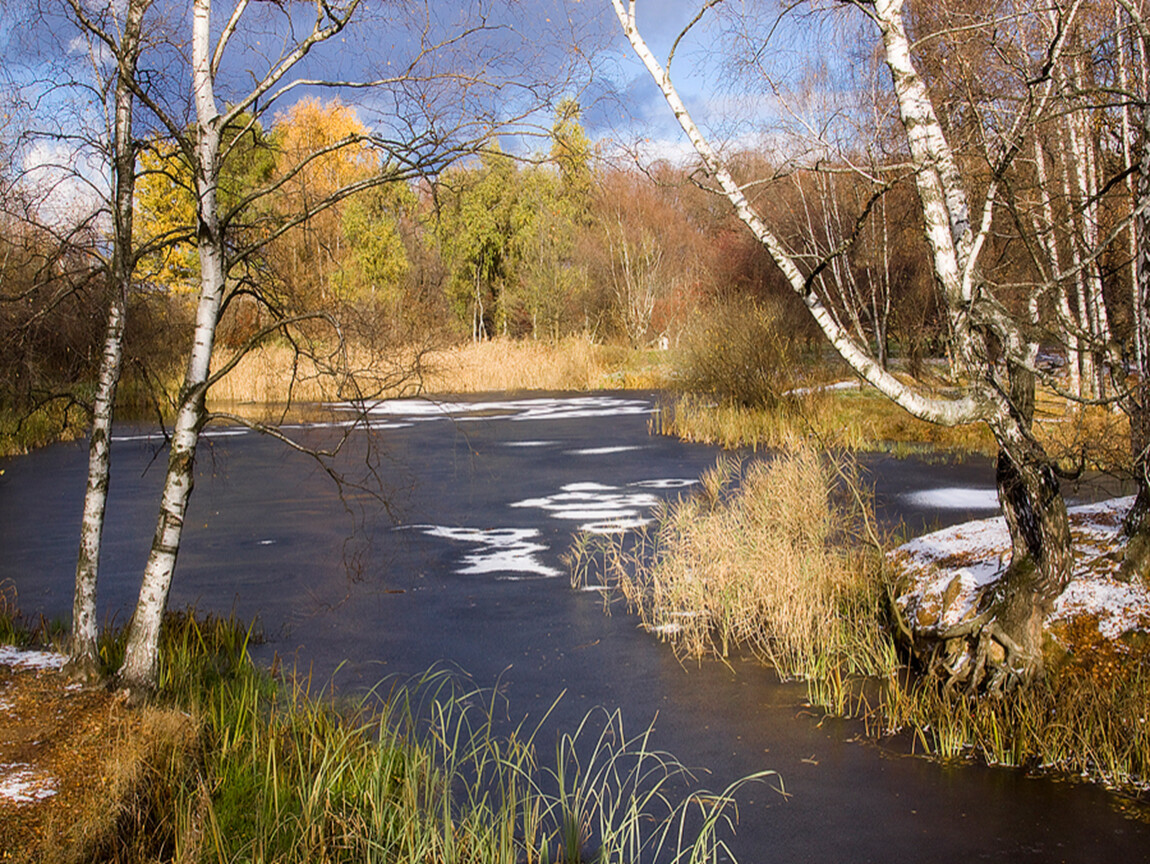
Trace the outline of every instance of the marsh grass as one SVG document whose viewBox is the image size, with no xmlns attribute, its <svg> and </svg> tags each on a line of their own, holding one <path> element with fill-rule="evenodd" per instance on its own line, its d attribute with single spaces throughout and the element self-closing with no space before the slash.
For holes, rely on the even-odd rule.
<svg viewBox="0 0 1150 864">
<path fill-rule="evenodd" d="M 918 420 L 881 395 L 865 387 L 861 389 L 811 390 L 782 398 L 769 406 L 751 406 L 688 392 L 677 394 L 664 406 L 654 431 L 696 442 L 714 444 L 729 449 L 748 447 L 753 450 L 792 449 L 812 436 L 825 446 L 855 452 L 889 452 L 896 456 L 960 455 L 970 453 L 993 456 L 998 452 L 992 436 L 982 424 L 946 427 Z M 1078 467 L 1130 475 L 1129 424 L 1126 414 L 1103 406 L 1074 406 L 1049 391 L 1038 392 L 1034 432 L 1048 453 L 1068 471 Z"/>
<path fill-rule="evenodd" d="M 255 862 L 475 862 L 479 864 L 549 864 L 553 862 L 705 862 L 732 858 L 724 840 L 734 823 L 737 788 L 770 772 L 748 777 L 719 792 L 691 791 L 692 775 L 670 755 L 652 748 L 651 728 L 629 734 L 618 711 L 592 710 L 574 730 L 557 736 L 551 758 L 541 736 L 544 722 L 497 731 L 497 719 L 508 713 L 495 694 L 438 669 L 411 681 L 387 684 L 354 698 L 314 689 L 307 677 L 275 676 L 251 663 L 246 649 L 260 632 L 234 618 L 183 613 L 168 615 L 162 633 L 160 684 L 154 704 L 131 710 L 107 695 L 97 707 L 95 729 L 106 729 L 98 784 L 86 769 L 89 787 L 78 810 L 61 811 L 46 823 L 49 835 L 22 860 L 42 860 L 45 848 L 61 850 L 52 860 Z M 117 633 L 103 640 L 100 655 L 110 669 L 123 653 L 123 636 Z"/>
<path fill-rule="evenodd" d="M 682 788 L 686 772 L 673 758 L 649 748 L 649 732 L 628 738 L 619 713 L 591 713 L 575 732 L 560 737 L 552 765 L 540 759 L 539 728 L 518 727 L 506 735 L 496 734 L 494 697 L 440 671 L 382 694 L 375 691 L 353 702 L 310 692 L 305 682 L 294 681 L 280 688 L 250 669 L 215 686 L 192 707 L 204 724 L 206 785 L 186 792 L 182 836 L 202 839 L 201 857 L 214 861 L 508 862 L 642 861 L 665 855 L 668 860 L 714 860 L 725 848 L 719 834 L 734 788 L 713 797 L 690 793 L 674 804 L 671 791 Z M 677 826 L 693 819 L 698 830 L 681 849 Z"/>
<path fill-rule="evenodd" d="M 900 456 L 920 448 L 931 451 L 973 452 L 991 455 L 996 451 L 993 439 L 983 427 L 975 425 L 949 428 L 917 420 L 880 394 L 864 390 L 826 390 L 785 397 L 773 406 L 751 407 L 728 401 L 720 402 L 694 394 L 679 394 L 663 409 L 658 432 L 697 442 L 714 444 L 729 449 L 749 447 L 755 450 L 786 449 L 796 447 L 812 436 L 829 447 L 857 452 L 893 452 Z"/>
<path fill-rule="evenodd" d="M 305 357 L 298 357 L 288 345 L 268 345 L 250 353 L 237 367 L 213 387 L 211 398 L 215 405 L 335 401 L 367 395 L 373 398 L 407 396 L 419 393 L 438 394 L 505 391 L 658 388 L 666 383 L 665 358 L 658 352 L 641 352 L 597 344 L 586 338 L 571 336 L 556 343 L 502 338 L 432 350 L 414 344 L 383 354 L 353 349 L 349 354 L 330 357 L 318 363 Z"/>
<path fill-rule="evenodd" d="M 819 453 L 808 444 L 747 466 L 727 457 L 705 474 L 695 495 L 663 509 L 652 528 L 633 537 L 580 536 L 568 557 L 575 585 L 605 587 L 605 601 L 621 596 L 649 630 L 670 642 L 682 657 L 726 656 L 737 648 L 751 651 L 781 676 L 805 680 L 810 702 L 835 715 L 862 717 L 869 733 L 877 737 L 905 734 L 913 750 L 943 760 L 976 760 L 1033 771 L 1074 775 L 1144 798 L 1150 787 L 1150 645 L 1121 650 L 1100 638 L 1030 688 L 997 700 L 948 691 L 940 682 L 913 669 L 895 634 L 900 632 L 893 602 L 898 590 L 884 570 L 868 502 L 848 464 Z M 1074 644 L 1089 645 L 1080 633 Z"/>
<path fill-rule="evenodd" d="M 9 408 L 0 409 L 0 457 L 18 455 L 54 442 L 75 440 L 87 433 L 88 415 L 85 409 L 77 403 L 66 400 L 56 400 L 26 413 L 13 411 Z"/>
<path fill-rule="evenodd" d="M 1144 796 L 1150 787 L 1150 731 L 1147 716 L 1150 711 L 1150 680 L 1143 662 L 1131 663 L 1124 674 L 1101 678 L 1078 667 L 1064 669 L 1008 699 L 974 699 L 963 693 L 949 693 L 929 680 L 890 681 L 880 715 L 870 718 L 887 726 L 912 730 L 914 749 L 944 760 L 975 758 L 991 764 L 1079 776 L 1117 790 Z"/>
<path fill-rule="evenodd" d="M 881 573 L 881 556 L 843 534 L 851 526 L 861 526 L 863 517 L 852 495 L 845 495 L 837 478 L 850 475 L 845 466 L 832 464 L 808 445 L 771 460 L 744 464 L 724 458 L 702 478 L 700 493 L 664 508 L 653 529 L 632 540 L 584 541 L 572 558 L 576 580 L 585 585 L 600 577 L 636 611 L 645 627 L 671 642 L 684 657 L 727 656 L 735 647 L 747 648 L 785 677 L 808 680 L 814 701 L 846 712 L 853 699 L 852 678 L 890 675 L 898 665 L 894 644 L 885 627 L 886 592 Z"/>
</svg>

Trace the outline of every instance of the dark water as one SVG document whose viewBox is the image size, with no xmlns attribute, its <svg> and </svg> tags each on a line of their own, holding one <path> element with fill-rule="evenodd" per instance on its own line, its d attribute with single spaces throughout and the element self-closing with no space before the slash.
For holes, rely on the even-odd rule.
<svg viewBox="0 0 1150 864">
<path fill-rule="evenodd" d="M 677 495 L 716 460 L 715 450 L 648 436 L 649 397 L 624 394 L 566 399 L 472 400 L 446 414 L 425 404 L 400 406 L 377 416 L 376 450 L 358 433 L 336 464 L 348 481 L 341 489 L 310 459 L 254 434 L 211 436 L 200 452 L 197 481 L 171 603 L 260 617 L 269 639 L 257 649 L 265 660 L 276 654 L 326 680 L 338 667 L 337 686 L 352 688 L 446 664 L 501 692 L 511 721 L 539 717 L 563 693 L 543 737 L 571 730 L 594 705 L 620 710 L 630 733 L 655 723 L 652 746 L 670 751 L 698 772 L 699 784 L 718 790 L 739 776 L 767 768 L 780 772 L 787 795 L 756 785 L 740 796 L 739 827 L 731 846 L 743 862 L 796 861 L 956 862 L 969 860 L 1102 862 L 1150 860 L 1150 826 L 1123 816 L 1120 801 L 1097 788 L 988 768 L 940 766 L 862 741 L 858 724 L 823 719 L 804 705 L 804 687 L 776 682 L 770 673 L 750 662 L 682 664 L 619 607 L 606 617 L 600 594 L 571 590 L 561 557 L 575 529 L 643 518 L 655 498 Z M 86 453 L 82 445 L 58 445 L 0 465 L 0 579 L 14 582 L 24 611 L 64 617 L 69 609 Z M 148 431 L 123 428 L 114 446 L 115 467 L 100 584 L 101 614 L 125 620 L 148 549 L 164 460 Z M 915 530 L 993 514 L 993 471 L 985 459 L 953 465 L 875 458 L 868 463 L 881 519 Z M 314 426 L 297 432 L 314 443 L 333 439 L 334 430 Z"/>
</svg>

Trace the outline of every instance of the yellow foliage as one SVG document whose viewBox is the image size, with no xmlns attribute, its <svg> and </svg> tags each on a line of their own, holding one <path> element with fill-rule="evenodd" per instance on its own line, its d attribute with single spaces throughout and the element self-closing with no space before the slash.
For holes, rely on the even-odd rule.
<svg viewBox="0 0 1150 864">
<path fill-rule="evenodd" d="M 323 103 L 311 96 L 296 103 L 276 118 L 275 132 L 279 149 L 277 172 L 282 176 L 297 172 L 286 184 L 288 193 L 302 196 L 305 201 L 317 202 L 327 197 L 337 190 L 368 176 L 378 167 L 378 161 L 370 148 L 362 139 L 368 132 L 353 109 L 336 99 Z"/>
</svg>

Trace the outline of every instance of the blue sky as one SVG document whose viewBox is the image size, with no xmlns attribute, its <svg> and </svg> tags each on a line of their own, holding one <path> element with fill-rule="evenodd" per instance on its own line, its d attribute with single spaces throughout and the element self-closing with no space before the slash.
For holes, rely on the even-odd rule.
<svg viewBox="0 0 1150 864">
<path fill-rule="evenodd" d="M 460 106 L 458 94 L 437 85 L 427 87 L 426 101 L 443 113 L 495 107 L 497 99 L 508 112 L 528 94 L 523 86 L 533 77 L 558 85 L 550 96 L 575 95 L 585 105 L 584 124 L 593 139 L 615 139 L 631 144 L 645 139 L 648 157 L 682 158 L 689 151 L 683 135 L 659 93 L 625 40 L 608 0 L 487 0 L 491 5 L 485 32 L 432 56 L 432 68 L 472 70 L 484 66 L 503 79 L 503 87 L 472 96 L 472 105 Z M 432 42 L 459 31 L 461 21 L 472 20 L 481 0 L 431 0 L 428 4 L 382 0 L 368 0 L 367 15 L 333 42 L 319 47 L 295 72 L 305 78 L 359 80 L 392 73 L 416 53 L 420 32 L 430 33 Z M 745 140 L 751 127 L 774 118 L 774 104 L 768 95 L 747 95 L 725 64 L 724 32 L 712 12 L 679 48 L 673 72 L 676 83 L 698 121 L 718 137 Z M 9 77 L 50 81 L 71 73 L 80 78 L 93 72 L 83 41 L 58 18 L 20 32 L 19 7 L 3 3 L 0 12 L 0 43 Z M 222 100 L 249 89 L 254 73 L 269 66 L 290 40 L 289 22 L 298 35 L 309 27 L 312 14 L 309 2 L 293 4 L 291 23 L 274 3 L 252 3 L 225 65 L 220 90 Z M 157 96 L 188 120 L 188 70 L 181 54 L 191 26 L 189 0 L 160 0 L 157 6 L 168 20 L 157 47 L 149 49 L 143 63 Z M 639 28 L 662 62 L 675 37 L 698 9 L 698 0 L 640 0 Z M 418 121 L 402 97 L 345 90 L 343 99 L 358 104 L 363 121 L 402 132 L 405 123 Z M 44 122 L 65 117 L 68 123 L 100 126 L 99 106 L 82 89 L 64 88 L 43 97 Z M 819 34 L 803 19 L 792 19 L 775 33 L 774 45 L 786 55 L 815 49 Z M 731 0 L 720 8 L 746 14 L 757 26 L 774 21 L 772 0 Z M 64 146 L 40 144 L 26 151 L 33 159 L 69 161 Z M 302 88 L 271 109 L 267 121 L 308 91 L 329 94 L 333 91 Z M 542 148 L 542 139 L 506 137 L 508 149 Z M 550 125 L 550 114 L 543 108 L 527 119 L 541 132 Z M 219 28 L 234 4 L 217 0 L 215 14 Z M 83 170 L 97 183 L 101 168 L 88 166 Z M 109 0 L 86 0 L 93 8 L 108 4 Z"/>
</svg>

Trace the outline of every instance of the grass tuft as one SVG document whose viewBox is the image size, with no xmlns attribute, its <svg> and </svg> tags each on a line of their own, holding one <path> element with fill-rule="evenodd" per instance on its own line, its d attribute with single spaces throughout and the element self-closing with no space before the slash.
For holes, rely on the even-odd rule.
<svg viewBox="0 0 1150 864">
<path fill-rule="evenodd" d="M 84 746 L 101 748 L 97 782 L 89 764 L 72 773 L 84 781 L 77 792 L 23 810 L 0 831 L 0 837 L 21 838 L 9 851 L 11 860 L 77 860 L 245 862 L 474 862 L 478 864 L 549 864 L 553 862 L 717 861 L 731 856 L 722 837 L 733 825 L 734 793 L 749 777 L 718 793 L 684 793 L 691 776 L 672 756 L 651 749 L 651 729 L 628 735 L 619 712 L 592 711 L 574 731 L 558 738 L 553 763 L 540 757 L 539 726 L 497 734 L 495 695 L 437 669 L 385 693 L 378 689 L 354 699 L 311 690 L 306 679 L 279 680 L 250 662 L 246 648 L 259 632 L 233 617 L 170 614 L 162 631 L 161 685 L 154 704 L 135 710 L 101 690 L 74 697 L 69 728 L 91 728 Z M 119 635 L 103 642 L 102 658 L 114 665 L 123 644 Z M 34 679 L 44 689 L 68 693 L 61 680 Z"/>
<path fill-rule="evenodd" d="M 887 596 L 880 573 L 881 555 L 845 541 L 841 526 L 860 523 L 858 509 L 835 490 L 838 468 L 807 445 L 772 460 L 743 465 L 725 458 L 701 479 L 701 493 L 663 509 L 655 527 L 634 540 L 607 539 L 599 549 L 582 544 L 582 561 L 574 562 L 578 578 L 584 582 L 600 574 L 637 611 L 645 627 L 667 639 L 685 656 L 726 655 L 736 647 L 747 648 L 785 677 L 810 681 L 812 697 L 819 705 L 846 707 L 851 700 L 850 678 L 860 676 L 888 676 L 898 666 L 894 645 L 884 625 Z M 588 558 L 594 554 L 603 567 L 592 567 Z"/>
</svg>

